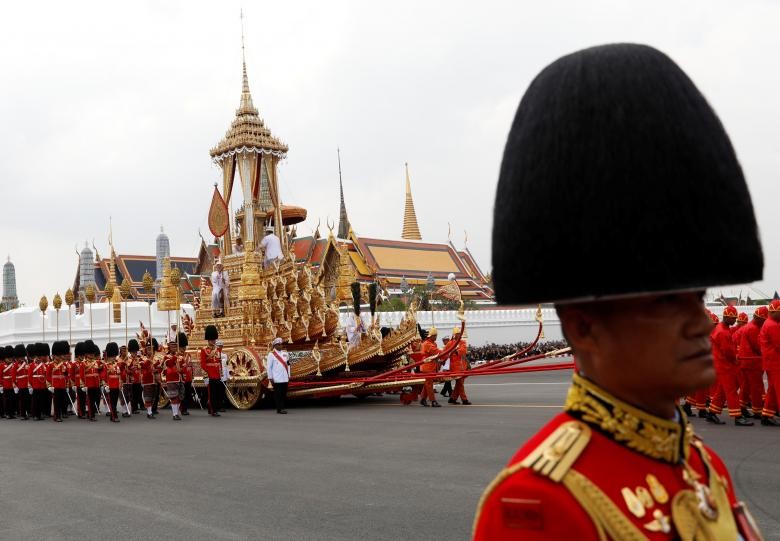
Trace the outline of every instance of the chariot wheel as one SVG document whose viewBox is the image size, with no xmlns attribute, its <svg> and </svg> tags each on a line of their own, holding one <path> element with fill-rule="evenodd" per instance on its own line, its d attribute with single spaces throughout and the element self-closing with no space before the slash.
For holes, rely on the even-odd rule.
<svg viewBox="0 0 780 541">
<path fill-rule="evenodd" d="M 226 384 L 227 388 L 227 396 L 233 406 L 240 410 L 250 409 L 256 405 L 262 394 L 260 383 L 260 377 L 263 370 L 262 363 L 254 352 L 246 348 L 238 348 L 229 354 L 227 363 L 230 377 Z"/>
</svg>

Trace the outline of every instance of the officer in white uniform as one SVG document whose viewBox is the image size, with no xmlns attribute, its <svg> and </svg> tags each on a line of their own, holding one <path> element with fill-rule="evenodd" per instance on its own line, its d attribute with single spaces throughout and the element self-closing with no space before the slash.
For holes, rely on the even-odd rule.
<svg viewBox="0 0 780 541">
<path fill-rule="evenodd" d="M 282 261 L 283 259 L 281 244 L 279 237 L 275 235 L 274 228 L 269 226 L 265 230 L 266 234 L 260 243 L 260 245 L 264 252 L 264 269 L 271 268 L 276 260 Z"/>
<path fill-rule="evenodd" d="M 212 288 L 212 307 L 215 317 L 219 317 L 224 316 L 229 304 L 229 286 L 230 279 L 227 271 L 224 271 L 221 259 L 218 259 L 215 263 L 215 269 L 211 276 Z M 222 297 L 219 293 L 223 293 Z M 224 298 L 224 304 L 222 301 Z"/>
<path fill-rule="evenodd" d="M 286 414 L 285 403 L 289 379 L 290 371 L 288 360 L 288 353 L 282 350 L 283 339 L 277 337 L 273 340 L 272 345 L 273 349 L 268 353 L 266 361 L 266 368 L 269 381 L 273 384 L 275 402 L 278 414 Z"/>
</svg>

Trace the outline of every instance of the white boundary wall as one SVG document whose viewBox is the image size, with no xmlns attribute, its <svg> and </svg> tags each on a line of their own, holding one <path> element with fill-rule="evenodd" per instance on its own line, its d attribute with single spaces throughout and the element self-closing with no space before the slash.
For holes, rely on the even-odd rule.
<svg viewBox="0 0 780 541">
<path fill-rule="evenodd" d="M 20 343 L 43 342 L 42 327 L 42 312 L 36 308 L 22 307 L 8 312 L 0 313 L 0 345 L 14 345 Z M 102 350 L 109 339 L 109 303 L 95 303 L 85 306 L 84 314 L 76 314 L 75 307 L 71 318 L 72 332 L 72 345 L 90 338 L 90 310 L 92 310 L 92 339 Z M 149 329 L 149 305 L 141 301 L 127 302 L 128 336 L 132 339 L 140 329 L 139 320 Z M 176 312 L 157 311 L 157 304 L 153 303 L 151 308 L 152 326 L 152 335 L 161 342 L 160 337 L 165 335 L 169 327 L 168 322 L 169 313 L 171 323 L 176 323 Z M 50 344 L 56 340 L 57 312 L 50 306 L 45 315 L 45 341 Z M 121 323 L 111 322 L 111 339 L 123 346 L 125 339 L 125 308 L 123 304 L 121 312 Z M 68 325 L 69 315 L 68 307 L 64 306 L 59 312 L 59 339 L 69 341 L 69 329 Z M 194 310 L 190 304 L 182 304 L 182 314 L 187 313 L 194 318 Z"/>
</svg>

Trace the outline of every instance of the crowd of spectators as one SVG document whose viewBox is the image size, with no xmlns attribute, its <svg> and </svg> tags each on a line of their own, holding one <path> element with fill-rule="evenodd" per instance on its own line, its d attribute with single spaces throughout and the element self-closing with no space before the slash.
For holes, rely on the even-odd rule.
<svg viewBox="0 0 780 541">
<path fill-rule="evenodd" d="M 517 352 L 526 348 L 531 344 L 527 342 L 520 342 L 512 344 L 505 344 L 501 345 L 492 343 L 477 347 L 469 345 L 468 350 L 467 357 L 470 362 L 481 361 L 490 361 L 499 359 Z M 564 340 L 549 340 L 547 341 L 540 341 L 532 350 L 528 352 L 528 355 L 540 354 L 568 347 L 568 343 Z"/>
</svg>

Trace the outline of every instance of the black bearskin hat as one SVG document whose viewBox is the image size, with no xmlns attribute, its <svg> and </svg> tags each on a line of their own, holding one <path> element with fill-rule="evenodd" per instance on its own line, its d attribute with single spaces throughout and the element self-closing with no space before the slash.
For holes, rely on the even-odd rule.
<svg viewBox="0 0 780 541">
<path fill-rule="evenodd" d="M 69 355 L 70 351 L 69 345 L 67 341 L 55 341 L 52 346 L 52 356 L 64 356 Z"/>
<path fill-rule="evenodd" d="M 213 325 L 208 325 L 205 329 L 204 339 L 208 341 L 210 340 L 214 340 L 218 339 L 219 335 L 217 327 Z"/>
<path fill-rule="evenodd" d="M 571 301 L 671 291 L 703 289 L 712 286 L 751 282 L 762 278 L 763 256 L 751 199 L 736 154 L 720 120 L 692 81 L 668 56 L 649 46 L 630 44 L 612 44 L 579 51 L 554 61 L 533 80 L 520 103 L 506 143 L 495 202 L 492 244 L 493 279 L 498 302 L 502 304 L 532 304 L 549 301 Z"/>
<path fill-rule="evenodd" d="M 140 349 L 139 342 L 135 339 L 130 339 L 128 343 L 128 352 L 133 353 L 137 353 Z"/>
<path fill-rule="evenodd" d="M 188 340 L 187 335 L 183 332 L 179 332 L 178 335 L 178 346 L 181 348 L 186 348 L 188 345 Z"/>
<path fill-rule="evenodd" d="M 6 357 L 6 351 L 5 347 L 0 347 L 0 360 L 4 360 Z"/>
<path fill-rule="evenodd" d="M 49 357 L 50 355 L 50 345 L 47 343 L 38 343 L 37 345 L 36 343 L 37 352 L 37 356 L 40 357 Z"/>
<path fill-rule="evenodd" d="M 24 345 L 22 344 L 17 344 L 14 348 L 13 358 L 22 359 L 26 357 L 26 349 Z"/>
<path fill-rule="evenodd" d="M 8 345 L 4 347 L 4 352 L 6 360 L 7 359 L 12 359 L 14 356 L 14 347 L 10 345 Z"/>
<path fill-rule="evenodd" d="M 32 359 L 37 356 L 38 349 L 38 345 L 35 343 L 31 343 L 26 345 L 26 357 L 31 360 Z"/>
<path fill-rule="evenodd" d="M 74 353 L 75 357 L 80 357 L 84 355 L 84 346 L 83 342 L 77 342 L 74 348 Z"/>
<path fill-rule="evenodd" d="M 83 348 L 82 355 L 95 355 L 95 349 L 97 348 L 98 350 L 97 354 L 99 355 L 99 349 L 90 338 L 83 343 Z"/>
<path fill-rule="evenodd" d="M 106 343 L 105 351 L 105 355 L 107 358 L 111 357 L 115 357 L 119 355 L 119 348 L 117 343 L 113 342 Z"/>
</svg>

